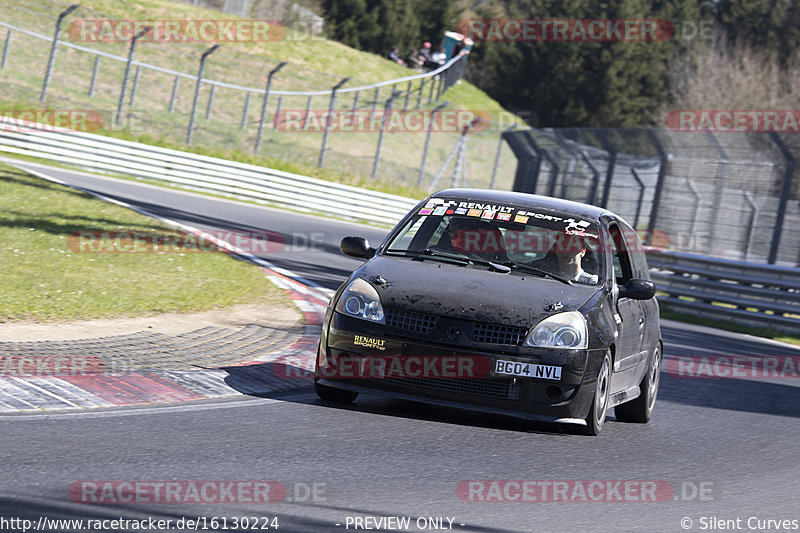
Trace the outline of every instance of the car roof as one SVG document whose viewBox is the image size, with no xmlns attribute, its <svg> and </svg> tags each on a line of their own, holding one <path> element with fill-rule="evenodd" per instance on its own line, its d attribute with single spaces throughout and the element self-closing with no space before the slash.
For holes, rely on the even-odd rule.
<svg viewBox="0 0 800 533">
<path fill-rule="evenodd" d="M 605 215 L 621 221 L 619 216 L 608 210 L 595 206 L 578 202 L 557 198 L 526 193 L 485 189 L 461 189 L 448 189 L 439 191 L 431 195 L 431 198 L 451 198 L 465 201 L 486 202 L 496 204 L 509 204 L 531 208 L 545 209 L 580 216 L 586 219 L 593 219 L 598 220 Z"/>
</svg>

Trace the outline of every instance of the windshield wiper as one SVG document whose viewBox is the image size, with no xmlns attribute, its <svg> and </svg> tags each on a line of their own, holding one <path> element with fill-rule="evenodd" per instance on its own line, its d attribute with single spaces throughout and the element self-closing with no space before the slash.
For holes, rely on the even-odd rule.
<svg viewBox="0 0 800 533">
<path fill-rule="evenodd" d="M 573 285 L 572 281 L 566 278 L 541 269 L 525 264 L 520 264 L 512 261 L 508 261 L 502 264 L 510 269 L 514 269 L 530 273 L 537 274 L 543 277 L 550 277 L 568 285 Z"/>
<path fill-rule="evenodd" d="M 491 261 L 475 258 L 460 254 L 442 251 L 429 248 L 420 251 L 404 250 L 406 251 L 394 250 L 387 250 L 386 253 L 393 254 L 399 254 L 418 257 L 422 256 L 429 257 L 439 257 L 461 262 L 463 264 L 477 264 L 490 267 L 495 271 L 503 273 L 508 273 L 512 270 L 509 266 Z"/>
</svg>

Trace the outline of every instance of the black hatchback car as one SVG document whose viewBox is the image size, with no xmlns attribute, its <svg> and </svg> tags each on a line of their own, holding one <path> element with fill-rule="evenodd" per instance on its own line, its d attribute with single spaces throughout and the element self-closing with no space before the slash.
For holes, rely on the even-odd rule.
<svg viewBox="0 0 800 533">
<path fill-rule="evenodd" d="M 617 420 L 644 423 L 651 418 L 658 389 L 662 351 L 658 308 L 639 236 L 623 219 L 606 210 L 589 205 L 529 194 L 482 190 L 456 189 L 437 192 L 417 205 L 391 232 L 376 250 L 362 237 L 346 237 L 339 246 L 346 255 L 367 259 L 334 294 L 326 313 L 315 367 L 315 389 L 322 399 L 350 403 L 362 392 L 552 422 L 578 424 L 586 434 L 599 434 L 609 408 L 614 407 Z"/>
</svg>

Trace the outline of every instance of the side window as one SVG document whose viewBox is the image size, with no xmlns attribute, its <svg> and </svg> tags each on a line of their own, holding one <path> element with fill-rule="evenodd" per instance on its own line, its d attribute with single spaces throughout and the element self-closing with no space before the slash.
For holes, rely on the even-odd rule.
<svg viewBox="0 0 800 533">
<path fill-rule="evenodd" d="M 649 280 L 650 278 L 643 246 L 637 233 L 631 227 L 623 225 L 623 235 L 631 261 L 632 271 L 632 276 L 636 278 Z"/>
<path fill-rule="evenodd" d="M 608 227 L 611 239 L 611 250 L 614 269 L 614 274 L 618 285 L 623 285 L 632 278 L 632 270 L 630 258 L 627 247 L 620 228 L 616 224 L 612 224 Z"/>
</svg>

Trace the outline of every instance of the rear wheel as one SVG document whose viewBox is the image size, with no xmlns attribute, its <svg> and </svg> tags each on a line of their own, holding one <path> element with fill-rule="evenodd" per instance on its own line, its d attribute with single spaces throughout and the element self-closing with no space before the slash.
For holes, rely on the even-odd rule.
<svg viewBox="0 0 800 533">
<path fill-rule="evenodd" d="M 615 407 L 615 415 L 618 420 L 623 422 L 642 423 L 647 423 L 651 418 L 655 403 L 660 379 L 660 373 L 661 357 L 660 348 L 658 345 L 655 349 L 646 373 L 639 386 L 640 390 L 640 395 L 635 399 Z"/>
<path fill-rule="evenodd" d="M 584 434 L 595 436 L 601 432 L 606 416 L 609 402 L 610 390 L 611 359 L 610 354 L 606 352 L 596 380 L 594 398 L 589 413 L 586 418 L 586 426 L 582 428 Z"/>
</svg>

